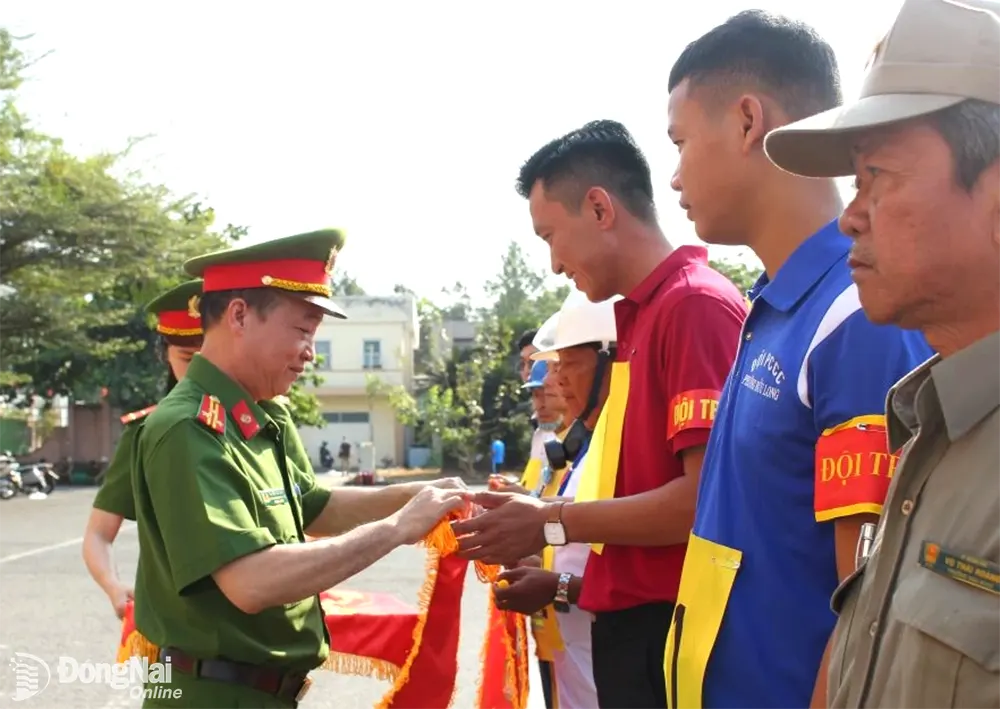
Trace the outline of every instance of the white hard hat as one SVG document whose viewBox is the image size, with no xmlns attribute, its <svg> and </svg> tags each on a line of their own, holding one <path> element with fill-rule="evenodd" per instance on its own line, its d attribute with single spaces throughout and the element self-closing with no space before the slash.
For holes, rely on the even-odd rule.
<svg viewBox="0 0 1000 709">
<path fill-rule="evenodd" d="M 591 302 L 583 292 L 574 290 L 569 295 L 560 310 L 549 318 L 539 329 L 532 343 L 538 351 L 531 356 L 534 360 L 558 360 L 558 350 L 589 343 L 600 343 L 604 348 L 616 342 L 617 338 L 614 303 L 622 298 L 617 296 L 598 303 Z"/>
</svg>

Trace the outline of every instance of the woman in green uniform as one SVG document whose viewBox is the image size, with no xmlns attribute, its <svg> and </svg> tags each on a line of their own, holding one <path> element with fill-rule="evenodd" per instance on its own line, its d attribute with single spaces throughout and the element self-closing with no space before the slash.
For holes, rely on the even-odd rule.
<svg viewBox="0 0 1000 709">
<path fill-rule="evenodd" d="M 129 465 L 132 444 L 143 420 L 156 406 L 151 407 L 121 417 L 124 428 L 113 458 L 106 472 L 102 485 L 95 498 L 84 536 L 83 555 L 90 574 L 107 595 L 117 616 L 121 619 L 132 596 L 131 584 L 123 583 L 117 574 L 112 556 L 112 546 L 119 532 L 123 519 L 136 520 Z M 147 305 L 147 311 L 158 316 L 156 329 L 160 336 L 160 356 L 168 365 L 167 393 L 184 377 L 192 357 L 201 347 L 203 334 L 198 307 L 203 282 L 199 279 L 186 282 L 159 296 Z"/>
</svg>

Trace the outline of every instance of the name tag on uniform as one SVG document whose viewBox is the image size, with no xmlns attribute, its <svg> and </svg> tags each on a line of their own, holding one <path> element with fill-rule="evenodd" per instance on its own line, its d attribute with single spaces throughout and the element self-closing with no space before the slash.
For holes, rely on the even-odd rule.
<svg viewBox="0 0 1000 709">
<path fill-rule="evenodd" d="M 274 489 L 260 490 L 258 493 L 265 507 L 271 507 L 288 504 L 287 496 L 285 490 L 282 488 L 272 488 Z"/>
<path fill-rule="evenodd" d="M 967 555 L 951 553 L 932 542 L 922 541 L 919 564 L 929 570 L 996 595 L 1000 595 L 1000 565 L 990 561 Z"/>
</svg>

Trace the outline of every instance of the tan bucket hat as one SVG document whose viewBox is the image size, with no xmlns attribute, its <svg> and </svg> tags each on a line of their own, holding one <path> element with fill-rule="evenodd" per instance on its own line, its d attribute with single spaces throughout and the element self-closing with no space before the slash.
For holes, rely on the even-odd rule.
<svg viewBox="0 0 1000 709">
<path fill-rule="evenodd" d="M 1000 104 L 1000 2 L 985 0 L 905 0 L 889 32 L 876 48 L 858 100 L 853 103 L 827 111 L 773 130 L 765 138 L 765 152 L 774 164 L 791 173 L 809 177 L 835 177 L 854 174 L 850 150 L 858 133 L 866 129 L 928 114 L 972 98 Z"/>
</svg>

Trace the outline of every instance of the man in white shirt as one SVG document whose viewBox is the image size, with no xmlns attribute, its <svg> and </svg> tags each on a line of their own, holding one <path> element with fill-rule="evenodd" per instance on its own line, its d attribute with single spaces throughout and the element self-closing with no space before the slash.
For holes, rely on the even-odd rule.
<svg viewBox="0 0 1000 709">
<path fill-rule="evenodd" d="M 590 437 L 608 395 L 616 335 L 613 300 L 592 304 L 580 293 L 572 293 L 556 316 L 551 338 L 535 338 L 539 350 L 532 358 L 550 362 L 551 374 L 565 402 L 567 420 L 574 421 L 560 443 L 560 451 L 550 450 L 550 455 L 562 456 L 569 465 L 558 491 L 558 497 L 573 499 L 581 477 Z M 563 649 L 554 651 L 553 660 L 556 689 L 553 705 L 559 709 L 584 709 L 598 705 L 592 670 L 591 647 L 591 615 L 575 607 L 590 550 L 589 544 L 571 543 L 554 549 L 552 571 L 528 565 L 506 571 L 501 576 L 510 586 L 495 589 L 497 605 L 504 609 L 530 614 L 545 608 L 557 618 Z"/>
</svg>

